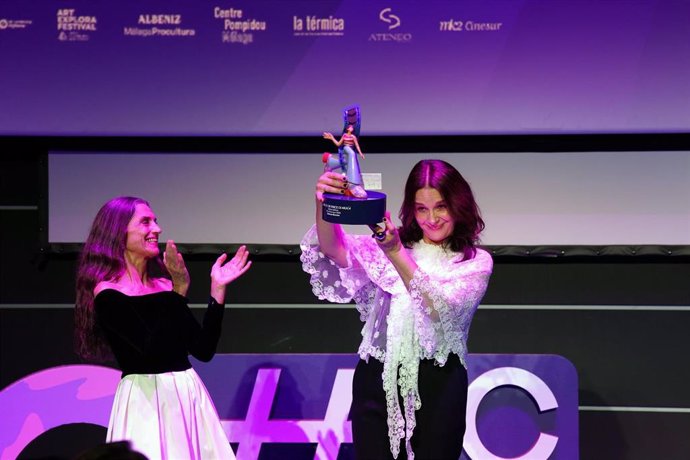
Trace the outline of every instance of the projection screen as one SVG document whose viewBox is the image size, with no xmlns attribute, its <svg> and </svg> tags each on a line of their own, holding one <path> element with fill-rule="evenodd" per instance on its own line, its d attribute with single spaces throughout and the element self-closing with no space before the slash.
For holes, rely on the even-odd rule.
<svg viewBox="0 0 690 460">
<path fill-rule="evenodd" d="M 404 181 L 413 165 L 421 158 L 443 158 L 458 168 L 472 185 L 487 224 L 482 243 L 489 245 L 690 245 L 690 151 L 657 151 L 653 152 L 553 152 L 369 154 L 362 163 L 363 172 L 381 175 L 382 189 L 388 196 L 388 208 L 395 217 L 401 204 Z M 49 242 L 54 243 L 82 243 L 93 218 L 104 201 L 119 195 L 137 195 L 150 201 L 164 231 L 162 238 L 190 244 L 208 243 L 227 244 L 242 243 L 296 245 L 314 220 L 314 185 L 323 168 L 318 153 L 272 154 L 88 153 L 52 152 L 49 156 Z M 352 227 L 351 231 L 369 232 L 366 228 Z"/>
</svg>

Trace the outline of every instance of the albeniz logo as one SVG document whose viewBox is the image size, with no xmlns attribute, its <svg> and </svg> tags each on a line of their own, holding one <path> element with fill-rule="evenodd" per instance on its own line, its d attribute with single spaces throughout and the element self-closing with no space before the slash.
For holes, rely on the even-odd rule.
<svg viewBox="0 0 690 460">
<path fill-rule="evenodd" d="M 138 24 L 143 25 L 180 25 L 182 22 L 181 15 L 177 14 L 141 14 L 138 18 Z"/>
<path fill-rule="evenodd" d="M 396 42 L 401 43 L 410 42 L 412 39 L 412 33 L 403 33 L 399 32 L 395 33 L 389 32 L 387 33 L 373 33 L 369 36 L 368 41 L 383 42 Z M 391 31 L 401 26 L 401 21 L 400 17 L 393 13 L 392 8 L 388 7 L 381 10 L 378 17 L 384 23 L 388 24 L 388 30 Z"/>
<path fill-rule="evenodd" d="M 127 36 L 147 38 L 152 37 L 186 37 L 188 38 L 196 36 L 196 30 L 191 28 L 181 28 L 183 21 L 181 14 L 139 14 L 137 17 L 137 26 L 133 27 L 125 26 L 123 30 L 124 35 Z"/>
</svg>

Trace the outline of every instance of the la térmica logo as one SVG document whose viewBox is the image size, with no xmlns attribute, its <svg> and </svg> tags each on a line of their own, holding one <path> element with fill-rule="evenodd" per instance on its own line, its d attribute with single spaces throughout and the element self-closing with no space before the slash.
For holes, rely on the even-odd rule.
<svg viewBox="0 0 690 460">
<path fill-rule="evenodd" d="M 315 36 L 326 37 L 331 36 L 336 37 L 343 36 L 345 32 L 345 19 L 343 18 L 330 15 L 326 17 L 310 15 L 304 16 L 293 16 L 292 26 L 293 30 L 293 36 Z"/>
<path fill-rule="evenodd" d="M 32 20 L 24 19 L 16 19 L 0 18 L 0 31 L 11 30 L 18 30 L 25 29 L 31 25 L 32 25 Z"/>
<path fill-rule="evenodd" d="M 368 38 L 368 41 L 373 42 L 383 42 L 406 43 L 412 41 L 412 34 L 403 30 L 401 17 L 390 7 L 386 7 L 379 11 L 378 16 L 378 20 L 385 25 L 385 31 L 371 33 Z"/>
</svg>

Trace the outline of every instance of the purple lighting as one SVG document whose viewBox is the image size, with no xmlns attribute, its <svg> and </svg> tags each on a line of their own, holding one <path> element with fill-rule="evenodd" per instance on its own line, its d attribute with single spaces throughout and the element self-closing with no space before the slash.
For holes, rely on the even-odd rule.
<svg viewBox="0 0 690 460">
<path fill-rule="evenodd" d="M 686 132 L 690 127 L 690 28 L 686 27 L 690 4 L 683 0 L 658 0 L 603 2 L 599 0 L 490 0 L 402 2 L 387 6 L 364 0 L 306 2 L 271 0 L 238 0 L 226 9 L 208 1 L 89 2 L 58 10 L 50 0 L 3 0 L 0 13 L 0 57 L 12 70 L 0 73 L 0 134 L 96 135 L 312 135 L 323 126 L 325 115 L 356 100 L 367 111 L 367 135 L 406 134 L 454 134 Z"/>
<path fill-rule="evenodd" d="M 73 365 L 47 369 L 30 375 L 14 383 L 0 391 L 0 405 L 3 409 L 0 434 L 0 460 L 15 459 L 32 440 L 46 431 L 59 426 L 72 423 L 89 423 L 103 426 L 107 426 L 115 390 L 120 379 L 120 372 L 114 369 L 98 366 Z"/>
</svg>

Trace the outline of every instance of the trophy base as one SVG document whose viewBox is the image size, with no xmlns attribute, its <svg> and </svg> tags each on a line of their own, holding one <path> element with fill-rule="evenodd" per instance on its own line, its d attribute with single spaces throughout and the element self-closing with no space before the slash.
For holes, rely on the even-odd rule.
<svg viewBox="0 0 690 460">
<path fill-rule="evenodd" d="M 386 211 L 386 196 L 383 192 L 367 191 L 367 198 L 358 198 L 334 194 L 324 193 L 324 201 L 322 207 L 322 216 L 323 220 L 333 223 L 344 224 L 363 225 L 376 224 L 382 222 Z"/>
</svg>

